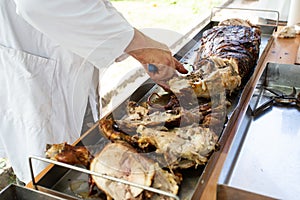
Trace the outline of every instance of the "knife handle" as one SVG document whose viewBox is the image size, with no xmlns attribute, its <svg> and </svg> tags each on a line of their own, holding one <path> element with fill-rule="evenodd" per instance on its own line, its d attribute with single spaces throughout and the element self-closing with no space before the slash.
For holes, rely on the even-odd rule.
<svg viewBox="0 0 300 200">
<path fill-rule="evenodd" d="M 252 111 L 252 115 L 253 117 L 257 117 L 261 115 L 263 113 L 271 108 L 272 108 L 273 103 L 274 99 L 272 97 L 271 99 L 264 103 L 260 106 L 254 110 Z"/>
<path fill-rule="evenodd" d="M 148 71 L 153 73 L 157 73 L 158 72 L 158 68 L 153 64 L 148 64 Z"/>
</svg>

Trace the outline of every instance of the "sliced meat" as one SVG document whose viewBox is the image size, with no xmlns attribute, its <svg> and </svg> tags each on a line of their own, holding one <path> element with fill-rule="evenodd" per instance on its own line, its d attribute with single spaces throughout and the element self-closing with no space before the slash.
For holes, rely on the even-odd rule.
<svg viewBox="0 0 300 200">
<path fill-rule="evenodd" d="M 145 158 L 142 154 L 137 153 L 135 149 L 123 142 L 119 143 L 111 143 L 105 146 L 103 150 L 93 159 L 90 166 L 90 170 L 102 174 L 111 176 L 145 186 L 149 186 L 169 192 L 176 195 L 178 192 L 179 187 L 174 175 L 160 168 L 158 164 L 149 159 Z M 150 192 L 145 192 L 143 189 L 109 180 L 98 177 L 93 175 L 92 177 L 97 186 L 109 196 L 115 200 L 126 200 L 145 199 L 146 193 L 148 199 L 172 199 L 165 196 L 154 194 Z"/>
<path fill-rule="evenodd" d="M 175 166 L 179 164 L 178 162 L 182 159 L 193 161 L 195 165 L 201 164 L 205 164 L 208 160 L 208 156 L 213 152 L 217 143 L 218 137 L 215 133 L 208 128 L 202 128 L 197 124 L 193 124 L 185 127 L 175 128 L 170 130 L 159 127 L 153 128 L 148 128 L 144 126 L 139 126 L 137 131 L 140 135 L 141 140 L 148 140 L 156 146 L 158 152 L 164 154 L 166 159 L 169 164 Z"/>
</svg>

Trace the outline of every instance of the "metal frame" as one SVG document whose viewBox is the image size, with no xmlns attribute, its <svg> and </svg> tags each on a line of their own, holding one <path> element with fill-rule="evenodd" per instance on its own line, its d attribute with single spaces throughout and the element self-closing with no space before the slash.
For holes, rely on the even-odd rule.
<svg viewBox="0 0 300 200">
<path fill-rule="evenodd" d="M 274 10 L 258 9 L 241 8 L 227 7 L 215 7 L 213 8 L 212 8 L 210 17 L 210 21 L 212 21 L 213 18 L 215 13 L 220 12 L 220 10 L 241 10 L 255 12 L 261 12 L 265 13 L 266 12 L 273 13 L 277 15 L 276 25 L 276 29 L 274 30 L 277 30 L 279 22 L 280 13 L 279 12 Z M 215 11 L 214 13 L 214 9 L 218 9 L 218 11 Z"/>
<path fill-rule="evenodd" d="M 71 165 L 56 161 L 48 159 L 35 156 L 30 156 L 29 159 L 30 170 L 32 181 L 32 183 L 34 187 L 34 189 L 38 190 L 37 185 L 35 181 L 35 177 L 34 175 L 32 161 L 33 159 L 45 162 L 63 167 L 74 170 L 91 175 L 98 176 L 98 177 L 128 185 L 145 190 L 159 194 L 170 197 L 176 200 L 180 200 L 181 199 L 177 196 L 171 193 L 167 192 L 154 188 L 135 183 L 121 179 L 117 178 L 107 175 L 98 173 L 85 169 Z"/>
</svg>

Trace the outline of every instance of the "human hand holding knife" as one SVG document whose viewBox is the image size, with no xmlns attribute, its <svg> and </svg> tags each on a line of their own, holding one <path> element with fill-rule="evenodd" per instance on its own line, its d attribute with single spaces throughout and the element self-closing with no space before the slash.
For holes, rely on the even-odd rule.
<svg viewBox="0 0 300 200">
<path fill-rule="evenodd" d="M 183 74 L 189 73 L 184 67 L 177 59 L 173 57 L 170 51 L 166 45 L 150 38 L 139 31 L 135 29 L 135 34 L 133 39 L 125 51 L 128 54 L 132 56 L 141 63 L 152 80 L 156 82 L 159 85 L 166 90 L 169 90 L 168 81 L 173 77 L 177 75 L 176 71 Z"/>
</svg>

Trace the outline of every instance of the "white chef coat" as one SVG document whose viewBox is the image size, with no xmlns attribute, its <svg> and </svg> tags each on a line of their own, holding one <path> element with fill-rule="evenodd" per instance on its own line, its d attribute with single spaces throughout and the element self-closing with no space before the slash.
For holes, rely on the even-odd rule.
<svg viewBox="0 0 300 200">
<path fill-rule="evenodd" d="M 30 155 L 44 157 L 46 144 L 66 142 L 73 143 L 80 135 L 84 114 L 88 99 L 89 90 L 93 84 L 92 80 L 95 70 L 94 66 L 99 67 L 106 67 L 117 57 L 121 55 L 133 37 L 133 29 L 126 21 L 111 5 L 107 0 L 89 0 L 85 1 L 77 0 L 22 0 L 18 1 L 8 0 L 0 0 L 0 88 L 0 117 L 0 156 L 7 156 L 18 178 L 26 183 L 31 180 L 28 161 Z M 35 174 L 45 168 L 46 164 L 39 161 L 33 163 Z"/>
</svg>

